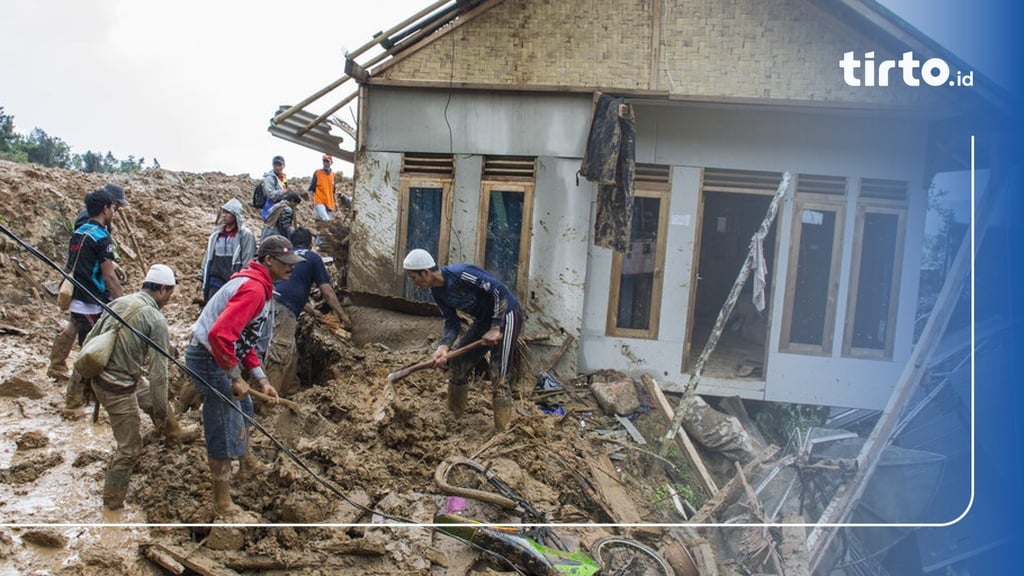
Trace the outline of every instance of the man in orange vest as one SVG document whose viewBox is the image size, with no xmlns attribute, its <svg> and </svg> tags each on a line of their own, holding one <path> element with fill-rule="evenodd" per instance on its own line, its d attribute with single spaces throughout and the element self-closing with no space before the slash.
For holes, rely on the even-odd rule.
<svg viewBox="0 0 1024 576">
<path fill-rule="evenodd" d="M 331 213 L 336 209 L 335 188 L 335 175 L 332 170 L 333 159 L 330 155 L 326 154 L 322 156 L 323 167 L 314 172 L 308 189 L 314 209 L 314 216 L 317 223 L 317 234 L 318 238 L 322 235 L 325 224 L 332 219 Z"/>
</svg>

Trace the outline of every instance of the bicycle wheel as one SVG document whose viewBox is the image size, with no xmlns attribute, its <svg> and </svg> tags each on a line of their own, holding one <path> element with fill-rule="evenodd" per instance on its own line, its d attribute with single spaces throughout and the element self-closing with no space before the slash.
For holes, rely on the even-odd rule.
<svg viewBox="0 0 1024 576">
<path fill-rule="evenodd" d="M 654 550 L 636 541 L 630 539 L 614 537 L 599 539 L 592 545 L 592 555 L 602 567 L 600 574 L 604 576 L 675 576 L 671 566 Z"/>
</svg>

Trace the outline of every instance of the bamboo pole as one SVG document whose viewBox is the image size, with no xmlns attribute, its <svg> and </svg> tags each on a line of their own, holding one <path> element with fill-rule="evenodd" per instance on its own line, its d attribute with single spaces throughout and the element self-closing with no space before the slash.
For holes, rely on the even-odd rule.
<svg viewBox="0 0 1024 576">
<path fill-rule="evenodd" d="M 663 457 L 671 442 L 678 432 L 687 411 L 685 407 L 687 399 L 694 394 L 710 354 L 715 348 L 754 264 L 755 246 L 763 241 L 775 218 L 779 207 L 788 190 L 791 177 L 790 172 L 786 171 L 769 206 L 764 218 L 757 232 L 752 237 L 747 255 L 731 290 L 719 313 L 712 331 L 696 364 L 691 373 L 689 381 L 678 404 L 670 427 L 661 441 L 660 453 Z"/>
<path fill-rule="evenodd" d="M 893 440 L 892 433 L 920 381 L 928 369 L 928 360 L 940 341 L 955 308 L 962 286 L 968 278 L 975 245 L 980 245 L 994 209 L 994 197 L 1006 174 L 993 172 L 980 200 L 970 234 L 965 235 L 925 327 L 902 373 L 878 422 L 866 440 L 857 458 L 857 471 L 847 483 L 841 485 L 823 512 L 816 525 L 808 536 L 809 570 L 813 574 L 822 560 L 839 528 L 834 526 L 845 521 L 861 497 L 877 465 L 883 451 Z M 974 153 L 972 144 L 971 168 L 974 172 Z"/>
<path fill-rule="evenodd" d="M 451 1 L 452 0 L 439 0 L 411 16 L 389 29 L 374 36 L 372 40 L 361 46 L 352 52 L 346 54 L 346 58 L 351 60 L 356 58 L 371 48 L 379 43 L 381 38 L 387 38 L 399 31 L 420 18 L 432 12 Z"/>
</svg>

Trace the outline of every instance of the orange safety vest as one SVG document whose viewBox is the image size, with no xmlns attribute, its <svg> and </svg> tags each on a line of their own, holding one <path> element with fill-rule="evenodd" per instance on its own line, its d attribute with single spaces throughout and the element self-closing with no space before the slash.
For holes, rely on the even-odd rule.
<svg viewBox="0 0 1024 576">
<path fill-rule="evenodd" d="M 315 181 L 314 196 L 313 200 L 314 204 L 321 204 L 331 211 L 335 210 L 335 193 L 334 182 L 335 172 L 326 173 L 323 169 L 318 169 L 314 174 Z"/>
</svg>

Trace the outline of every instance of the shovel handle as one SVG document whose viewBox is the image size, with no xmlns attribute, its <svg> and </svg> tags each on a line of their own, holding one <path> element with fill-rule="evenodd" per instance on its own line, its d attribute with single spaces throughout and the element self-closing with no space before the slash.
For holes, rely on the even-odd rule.
<svg viewBox="0 0 1024 576">
<path fill-rule="evenodd" d="M 388 382 L 395 382 L 402 379 L 415 372 L 435 366 L 435 359 L 429 359 L 388 374 Z M 458 357 L 472 350 L 484 345 L 484 340 L 480 339 L 463 346 L 454 350 L 449 351 L 445 356 L 445 360 L 450 360 Z"/>
<path fill-rule="evenodd" d="M 255 398 L 267 403 L 273 403 L 273 397 L 250 388 L 248 393 Z M 299 411 L 299 405 L 294 401 L 287 399 L 278 397 L 277 401 L 281 404 L 295 411 Z"/>
</svg>

